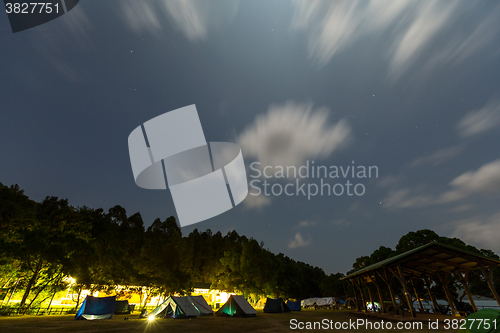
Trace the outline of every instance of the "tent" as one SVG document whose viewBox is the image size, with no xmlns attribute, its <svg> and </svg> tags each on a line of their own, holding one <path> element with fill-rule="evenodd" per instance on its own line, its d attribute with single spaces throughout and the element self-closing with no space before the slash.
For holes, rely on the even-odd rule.
<svg viewBox="0 0 500 333">
<path fill-rule="evenodd" d="M 114 313 L 117 314 L 130 314 L 130 309 L 129 305 L 128 300 L 122 300 L 120 301 L 116 301 L 115 306 Z"/>
<path fill-rule="evenodd" d="M 289 299 L 286 303 L 291 312 L 292 311 L 301 311 L 301 304 L 300 300 L 298 300 L 294 302 L 290 300 Z"/>
<path fill-rule="evenodd" d="M 283 300 L 282 298 L 267 298 L 265 306 L 263 312 L 266 313 L 275 313 L 290 312 L 290 310 Z"/>
<path fill-rule="evenodd" d="M 314 306 L 314 305 L 319 298 L 309 298 L 301 301 L 301 306 L 306 308 Z"/>
<path fill-rule="evenodd" d="M 245 317 L 251 317 L 256 316 L 257 311 L 254 309 L 242 295 L 231 295 L 227 301 L 216 313 L 217 316 Z"/>
<path fill-rule="evenodd" d="M 335 299 L 334 297 L 323 297 L 325 298 L 320 298 L 316 300 L 316 304 L 319 306 L 331 305 L 335 305 L 336 304 Z"/>
<path fill-rule="evenodd" d="M 149 317 L 155 317 L 166 318 L 168 317 L 177 319 L 182 318 L 196 317 L 199 313 L 198 312 L 187 297 L 179 297 L 169 296 L 165 301 L 152 311 L 149 315 Z"/>
<path fill-rule="evenodd" d="M 110 319 L 113 317 L 115 306 L 116 300 L 116 296 L 104 297 L 99 298 L 91 296 L 87 296 L 83 302 L 80 308 L 77 312 L 75 318 L 78 319 L 85 319 L 89 320 L 100 319 Z"/>
<path fill-rule="evenodd" d="M 198 311 L 199 315 L 213 315 L 213 312 L 211 308 L 208 304 L 203 296 L 199 295 L 200 296 L 187 296 L 191 303 L 195 308 Z"/>
</svg>

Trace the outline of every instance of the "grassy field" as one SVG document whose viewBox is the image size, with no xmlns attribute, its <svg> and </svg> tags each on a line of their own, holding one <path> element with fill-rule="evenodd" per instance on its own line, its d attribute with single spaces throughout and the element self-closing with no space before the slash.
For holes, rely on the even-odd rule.
<svg viewBox="0 0 500 333">
<path fill-rule="evenodd" d="M 0 317 L 0 332 L 24 332 L 28 333 L 49 332 L 60 333 L 87 332 L 218 332 L 236 332 L 240 333 L 251 332 L 289 332 L 298 331 L 300 329 L 291 330 L 290 325 L 290 320 L 295 319 L 299 322 L 320 322 L 325 319 L 335 322 L 344 322 L 355 321 L 359 319 L 367 319 L 364 315 L 345 311 L 311 310 L 280 314 L 266 314 L 259 312 L 256 318 L 231 318 L 211 316 L 198 317 L 194 319 L 158 319 L 152 322 L 137 319 L 139 314 L 113 316 L 112 320 L 86 321 L 76 321 L 73 316 L 34 316 Z M 427 323 L 423 322 L 423 329 L 395 329 L 397 322 L 392 322 L 394 330 L 380 329 L 376 330 L 363 327 L 356 329 L 322 329 L 310 330 L 304 329 L 299 331 L 310 332 L 319 331 L 344 332 L 350 331 L 357 332 L 454 332 L 457 330 L 433 329 L 428 329 Z M 371 323 L 382 322 L 377 319 L 369 319 Z M 128 316 L 130 320 L 123 320 Z"/>
</svg>

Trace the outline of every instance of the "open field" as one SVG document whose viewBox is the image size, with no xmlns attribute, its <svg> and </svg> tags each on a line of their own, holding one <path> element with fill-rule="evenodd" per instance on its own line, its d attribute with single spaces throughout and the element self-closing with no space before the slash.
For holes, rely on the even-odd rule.
<svg viewBox="0 0 500 333">
<path fill-rule="evenodd" d="M 36 316 L 0 317 L 0 332 L 24 332 L 28 333 L 43 332 L 62 332 L 66 333 L 73 332 L 206 332 L 237 332 L 241 333 L 250 332 L 288 332 L 299 331 L 298 329 L 292 330 L 290 326 L 290 320 L 295 319 L 299 322 L 320 322 L 325 319 L 334 322 L 354 322 L 359 319 L 368 319 L 364 315 L 347 311 L 311 310 L 279 314 L 266 314 L 259 312 L 257 317 L 251 318 L 232 318 L 211 316 L 199 317 L 192 319 L 159 319 L 151 322 L 137 319 L 139 314 L 114 316 L 111 320 L 91 321 L 76 321 L 72 315 L 58 316 Z M 423 322 L 423 329 L 396 329 L 397 322 L 392 321 L 393 329 L 378 330 L 361 327 L 357 329 L 334 329 L 299 330 L 305 332 L 321 331 L 342 332 L 352 331 L 357 332 L 454 332 L 458 330 L 445 330 L 442 326 L 439 330 L 428 329 L 427 322 Z M 382 319 L 370 318 L 369 322 L 381 324 Z M 128 316 L 130 320 L 123 320 Z M 387 318 L 383 321 L 387 325 Z"/>
</svg>

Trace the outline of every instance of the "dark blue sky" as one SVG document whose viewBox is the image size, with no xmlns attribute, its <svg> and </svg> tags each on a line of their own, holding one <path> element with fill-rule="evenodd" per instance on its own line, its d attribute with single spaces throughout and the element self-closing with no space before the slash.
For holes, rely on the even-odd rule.
<svg viewBox="0 0 500 333">
<path fill-rule="evenodd" d="M 365 185 L 364 196 L 269 196 L 251 196 L 231 211 L 183 229 L 185 235 L 195 228 L 237 232 L 264 242 L 269 249 L 322 268 L 327 272 L 346 272 L 358 256 L 368 255 L 381 245 L 394 247 L 401 235 L 427 227 L 444 236 L 457 237 L 480 248 L 491 248 L 500 254 L 500 153 L 500 6 L 497 1 L 296 1 L 81 1 L 71 12 L 42 26 L 12 34 L 6 14 L 0 13 L 0 183 L 20 185 L 33 200 L 41 201 L 47 194 L 69 199 L 73 205 L 107 209 L 119 203 L 131 214 L 140 211 L 147 226 L 157 217 L 177 216 L 169 191 L 143 190 L 134 184 L 126 140 L 131 131 L 145 121 L 180 107 L 196 104 L 207 141 L 226 141 L 239 143 L 247 166 L 258 160 L 262 166 L 303 165 L 308 160 L 328 167 L 358 165 L 378 167 L 378 178 L 348 180 Z M 269 184 L 294 184 L 296 180 L 270 178 Z M 330 184 L 345 183 L 346 179 L 326 179 Z M 306 186 L 320 181 L 300 179 Z"/>
</svg>

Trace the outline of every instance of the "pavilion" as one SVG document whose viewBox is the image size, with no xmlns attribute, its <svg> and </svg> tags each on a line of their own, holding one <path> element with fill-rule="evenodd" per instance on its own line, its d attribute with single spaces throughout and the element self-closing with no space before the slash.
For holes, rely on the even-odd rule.
<svg viewBox="0 0 500 333">
<path fill-rule="evenodd" d="M 469 271 L 480 269 L 495 299 L 500 307 L 500 298 L 493 284 L 493 269 L 500 265 L 500 261 L 472 252 L 435 242 L 427 244 L 406 252 L 389 258 L 359 270 L 343 278 L 349 283 L 354 291 L 358 311 L 367 309 L 362 287 L 364 285 L 368 291 L 369 299 L 373 305 L 373 299 L 369 284 L 372 283 L 376 288 L 382 312 L 386 312 L 384 305 L 381 289 L 382 282 L 387 286 L 394 309 L 397 309 L 394 294 L 390 282 L 394 278 L 401 283 L 411 316 L 416 317 L 410 290 L 411 285 L 419 304 L 423 308 L 414 283 L 414 279 L 423 279 L 436 313 L 439 308 L 435 298 L 431 292 L 432 281 L 440 281 L 443 286 L 444 292 L 451 309 L 452 315 L 457 316 L 458 312 L 454 304 L 452 295 L 447 285 L 448 280 L 451 273 L 457 274 L 475 313 L 477 309 L 468 286 Z M 359 292 L 359 298 L 357 293 L 356 288 Z"/>
</svg>

